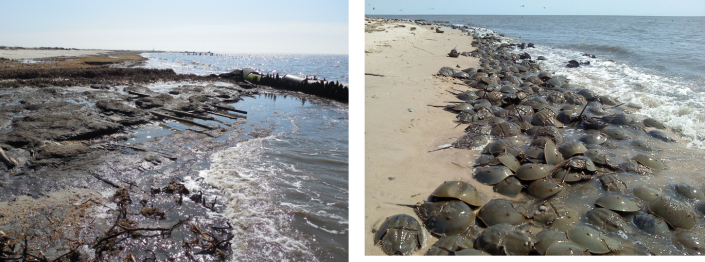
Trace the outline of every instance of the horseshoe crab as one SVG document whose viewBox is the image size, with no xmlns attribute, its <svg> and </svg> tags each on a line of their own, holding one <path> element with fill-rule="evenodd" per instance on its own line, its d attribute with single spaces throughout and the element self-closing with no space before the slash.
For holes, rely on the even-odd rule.
<svg viewBox="0 0 705 262">
<path fill-rule="evenodd" d="M 665 129 L 666 127 L 659 121 L 653 118 L 647 118 L 642 121 L 645 125 L 649 127 L 653 127 L 659 129 Z"/>
<path fill-rule="evenodd" d="M 564 242 L 569 241 L 567 237 L 566 233 L 553 229 L 545 230 L 538 233 L 537 236 L 538 241 L 535 246 L 535 250 L 540 254 L 544 255 L 549 246 L 557 242 Z"/>
<path fill-rule="evenodd" d="M 676 192 L 690 199 L 695 199 L 703 201 L 705 201 L 705 193 L 703 193 L 703 190 L 695 186 L 690 185 L 686 184 L 679 184 L 675 186 Z"/>
<path fill-rule="evenodd" d="M 558 150 L 555 144 L 552 140 L 548 139 L 545 140 L 547 140 L 544 146 L 544 156 L 547 164 L 552 165 L 556 165 L 562 162 L 564 159 L 562 155 Z"/>
<path fill-rule="evenodd" d="M 669 231 L 668 224 L 662 219 L 658 217 L 651 214 L 645 213 L 647 214 L 641 214 L 634 217 L 633 221 L 636 227 L 647 233 L 655 235 L 661 235 L 661 234 Z"/>
<path fill-rule="evenodd" d="M 528 163 L 530 164 L 525 164 L 519 167 L 514 175 L 518 178 L 525 181 L 531 181 L 546 177 L 550 174 L 551 170 L 547 166 L 543 164 L 536 164 Z"/>
<path fill-rule="evenodd" d="M 590 255 L 587 249 L 573 242 L 569 241 L 560 241 L 562 242 L 557 242 L 548 247 L 544 255 L 572 256 L 573 255 Z"/>
<path fill-rule="evenodd" d="M 563 136 L 561 132 L 557 127 L 553 126 L 543 126 L 539 127 L 534 127 L 530 130 L 528 131 L 534 131 L 535 128 L 535 132 L 531 132 L 534 134 L 534 138 L 541 137 L 541 136 L 546 137 L 552 140 L 554 143 L 559 144 L 563 142 Z"/>
<path fill-rule="evenodd" d="M 580 218 L 577 212 L 559 201 L 549 200 L 543 204 L 536 206 L 535 210 L 532 213 L 532 220 L 538 225 L 561 231 L 567 231 L 567 229 L 572 228 L 572 225 L 576 223 Z"/>
<path fill-rule="evenodd" d="M 540 200 L 546 199 L 559 193 L 563 191 L 564 189 L 563 185 L 557 183 L 551 179 L 547 178 L 543 178 L 534 181 L 530 184 L 526 191 L 527 194 Z"/>
<path fill-rule="evenodd" d="M 609 194 L 602 197 L 597 200 L 596 205 L 613 211 L 628 212 L 635 212 L 640 210 L 644 207 L 640 203 L 633 199 L 625 195 L 617 194 Z"/>
<path fill-rule="evenodd" d="M 504 122 L 493 125 L 491 132 L 491 136 L 492 135 L 499 137 L 509 137 L 518 135 L 522 132 L 521 131 L 518 125 L 514 123 L 510 122 Z"/>
<path fill-rule="evenodd" d="M 455 259 L 459 262 L 498 262 L 493 256 L 486 252 L 481 250 L 473 249 L 467 249 L 455 252 Z"/>
<path fill-rule="evenodd" d="M 607 138 L 603 135 L 600 133 L 596 133 L 598 134 L 587 134 L 581 137 L 579 140 L 589 145 L 599 145 L 607 141 Z"/>
<path fill-rule="evenodd" d="M 497 166 L 481 167 L 476 168 L 475 179 L 479 182 L 488 185 L 493 185 L 498 183 L 510 176 L 514 175 L 513 174 L 510 169 L 502 165 Z"/>
<path fill-rule="evenodd" d="M 442 237 L 448 235 L 458 234 L 468 229 L 471 224 L 475 222 L 475 215 L 468 205 L 464 202 L 459 200 L 431 202 L 426 201 L 422 206 L 413 206 L 417 214 L 424 222 L 424 224 L 432 235 Z"/>
<path fill-rule="evenodd" d="M 638 198 L 650 203 L 651 202 L 659 198 L 663 195 L 661 191 L 659 190 L 644 186 L 639 186 L 635 188 L 634 188 L 632 192 Z"/>
<path fill-rule="evenodd" d="M 522 226 L 517 226 L 504 237 L 504 252 L 507 257 L 510 261 L 528 261 L 527 255 L 534 250 L 534 245 L 537 240 L 535 236 L 528 230 L 522 229 Z"/>
<path fill-rule="evenodd" d="M 622 180 L 618 179 L 616 175 L 612 174 L 607 174 L 600 177 L 600 181 L 603 188 L 608 191 L 620 192 L 621 193 L 626 193 L 627 187 L 626 182 L 625 184 Z"/>
<path fill-rule="evenodd" d="M 619 165 L 616 164 L 603 150 L 597 149 L 588 149 L 584 154 L 584 155 L 592 160 L 594 164 L 606 167 L 610 169 L 615 170 L 619 169 Z"/>
<path fill-rule="evenodd" d="M 465 182 L 459 181 L 446 181 L 437 188 L 431 195 L 437 198 L 449 198 L 461 200 L 469 205 L 478 207 L 482 205 L 482 200 L 480 195 L 477 191 L 475 187 Z"/>
<path fill-rule="evenodd" d="M 623 113 L 607 116 L 602 116 L 602 120 L 608 123 L 618 125 L 626 125 L 630 124 L 633 120 L 628 115 Z"/>
<path fill-rule="evenodd" d="M 490 136 L 481 134 L 467 133 L 451 144 L 452 148 L 464 149 L 477 147 L 486 144 L 491 140 Z"/>
<path fill-rule="evenodd" d="M 476 241 L 475 247 L 479 250 L 484 251 L 492 255 L 504 255 L 503 242 L 504 238 L 510 231 L 514 229 L 514 226 L 507 224 L 498 224 L 493 226 L 490 226 L 482 232 Z"/>
<path fill-rule="evenodd" d="M 577 226 L 568 231 L 568 236 L 569 240 L 587 249 L 591 254 L 604 254 L 620 250 L 623 248 L 622 244 L 617 240 L 611 237 L 607 236 L 601 232 L 589 226 Z"/>
<path fill-rule="evenodd" d="M 515 156 L 509 153 L 505 153 L 498 156 L 497 157 L 497 158 L 502 164 L 508 168 L 513 172 L 515 172 L 519 169 L 521 165 L 520 163 Z"/>
<path fill-rule="evenodd" d="M 469 90 L 464 92 L 457 94 L 456 96 L 457 98 L 464 101 L 469 102 L 473 102 L 479 97 L 473 91 Z"/>
<path fill-rule="evenodd" d="M 651 202 L 648 208 L 651 213 L 662 218 L 670 225 L 675 228 L 682 228 L 688 230 L 693 228 L 698 222 L 698 217 L 694 210 L 688 205 L 684 203 L 667 196 L 663 196 Z"/>
<path fill-rule="evenodd" d="M 645 166 L 653 170 L 658 171 L 664 170 L 665 166 L 663 162 L 661 160 L 651 156 L 648 156 L 643 154 L 639 154 L 631 159 L 636 161 L 640 164 Z"/>
<path fill-rule="evenodd" d="M 540 110 L 540 111 L 533 115 L 531 123 L 532 124 L 536 126 L 550 126 L 563 127 L 563 123 L 559 122 L 556 118 L 556 114 L 552 111 L 550 110 Z"/>
<path fill-rule="evenodd" d="M 409 255 L 415 251 L 425 246 L 426 240 L 425 236 L 421 227 L 417 220 L 408 215 L 402 214 L 387 217 L 375 234 L 375 245 L 379 245 L 386 255 Z"/>
<path fill-rule="evenodd" d="M 657 149 L 657 148 L 646 142 L 641 140 L 633 140 L 631 144 L 631 145 L 637 149 L 644 151 L 649 151 L 649 152 L 658 150 Z"/>
<path fill-rule="evenodd" d="M 646 133 L 649 135 L 657 139 L 661 140 L 665 142 L 675 142 L 676 140 L 670 137 L 663 132 L 658 130 L 653 130 Z"/>
<path fill-rule="evenodd" d="M 587 172 L 591 173 L 597 170 L 593 162 L 588 158 L 584 156 L 578 155 L 570 158 L 560 163 L 553 169 L 552 173 L 552 177 L 563 182 L 574 182 L 584 180 L 588 180 L 592 178 L 592 175 L 585 173 Z"/>
<path fill-rule="evenodd" d="M 610 210 L 603 208 L 595 208 L 587 213 L 588 222 L 600 229 L 610 232 L 616 232 L 621 231 L 628 234 L 633 234 L 634 230 L 630 227 L 627 221 L 620 215 Z"/>
<path fill-rule="evenodd" d="M 677 242 L 684 247 L 687 252 L 692 255 L 702 255 L 705 251 L 705 236 L 702 229 L 700 230 L 696 230 L 700 232 L 684 231 L 677 233 L 676 238 Z"/>
<path fill-rule="evenodd" d="M 424 254 L 428 256 L 431 255 L 440 255 L 444 256 L 449 255 L 455 255 L 457 251 L 459 251 L 467 249 L 471 249 L 473 246 L 473 240 L 459 235 L 451 235 L 440 238 L 432 247 Z"/>
<path fill-rule="evenodd" d="M 581 155 L 585 153 L 588 150 L 582 142 L 577 140 L 572 142 L 561 144 L 558 148 L 560 153 L 565 157 L 571 157 L 575 155 Z"/>
<path fill-rule="evenodd" d="M 602 129 L 601 132 L 607 136 L 607 137 L 620 140 L 629 138 L 629 137 L 625 131 L 621 128 L 617 126 L 609 126 Z"/>
<path fill-rule="evenodd" d="M 504 180 L 498 183 L 493 186 L 493 191 L 494 191 L 503 195 L 511 197 L 514 197 L 518 195 L 524 187 L 519 180 L 514 177 L 515 176 L 511 176 L 509 177 L 508 177 Z"/>
<path fill-rule="evenodd" d="M 495 155 L 499 155 L 506 152 L 511 154 L 515 156 L 519 155 L 523 153 L 522 149 L 518 147 L 511 142 L 505 139 L 499 139 L 494 142 L 489 144 L 483 149 L 483 153 L 486 153 Z"/>
<path fill-rule="evenodd" d="M 519 204 L 508 200 L 498 199 L 493 199 L 482 207 L 479 211 L 477 216 L 485 225 L 490 226 L 498 224 L 510 224 L 517 225 L 526 222 L 526 208 Z"/>
</svg>

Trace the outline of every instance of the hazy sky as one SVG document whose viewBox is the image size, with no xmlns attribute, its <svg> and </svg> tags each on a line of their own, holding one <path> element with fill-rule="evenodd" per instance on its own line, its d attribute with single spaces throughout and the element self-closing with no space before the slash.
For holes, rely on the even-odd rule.
<svg viewBox="0 0 705 262">
<path fill-rule="evenodd" d="M 348 0 L 323 0 L 221 1 L 185 1 L 181 0 L 161 1 L 142 0 L 138 1 L 78 1 L 72 0 L 52 1 L 0 0 L 0 46 L 49 47 L 143 50 L 190 51 L 241 53 L 316 54 L 348 54 Z"/>
<path fill-rule="evenodd" d="M 403 1 L 393 0 L 366 0 L 365 14 L 371 15 L 378 14 L 409 15 L 427 14 L 434 15 L 462 14 L 467 15 L 618 15 L 641 16 L 705 16 L 705 1 L 701 0 L 586 0 L 582 1 L 550 0 L 506 0 L 498 1 L 476 0 L 443 0 L 439 1 L 423 0 L 407 0 Z"/>
</svg>

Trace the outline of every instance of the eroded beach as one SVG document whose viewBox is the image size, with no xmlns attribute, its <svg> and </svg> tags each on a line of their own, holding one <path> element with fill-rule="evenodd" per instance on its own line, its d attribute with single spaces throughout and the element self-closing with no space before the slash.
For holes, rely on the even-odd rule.
<svg viewBox="0 0 705 262">
<path fill-rule="evenodd" d="M 301 123 L 301 108 L 308 109 L 307 118 L 347 131 L 347 124 L 339 124 L 347 109 L 345 104 L 301 92 L 278 89 L 244 80 L 243 75 L 205 76 L 176 74 L 173 70 L 137 68 L 144 60 L 138 52 L 80 50 L 2 49 L 4 55 L 0 95 L 0 145 L 3 149 L 0 213 L 2 257 L 17 259 L 127 260 L 219 261 L 223 259 L 249 260 L 283 258 L 345 257 L 347 253 L 341 241 L 321 244 L 327 249 L 322 251 L 313 244 L 301 240 L 321 229 L 345 236 L 346 231 L 328 225 L 347 218 L 345 197 L 323 200 L 335 206 L 321 204 L 332 218 L 322 218 L 305 208 L 297 208 L 298 215 L 293 223 L 316 219 L 318 229 L 289 232 L 290 227 L 277 219 L 288 217 L 289 211 L 264 208 L 247 212 L 251 204 L 276 206 L 280 201 L 273 196 L 287 196 L 289 202 L 309 201 L 306 191 L 296 196 L 289 192 L 278 192 L 278 183 L 299 179 L 298 175 L 280 171 L 272 174 L 286 177 L 263 184 L 249 177 L 261 170 L 238 174 L 241 166 L 223 164 L 230 162 L 249 162 L 261 158 L 262 145 L 309 127 L 307 123 Z M 266 241 L 247 235 L 264 228 L 256 236 L 269 238 L 282 237 L 275 234 L 290 234 L 286 241 Z M 347 169 L 347 163 L 335 162 L 319 168 Z M 266 229 L 266 224 L 280 223 L 283 229 Z M 340 111 L 334 114 L 319 108 L 327 106 Z M 283 154 L 279 156 L 285 164 L 292 155 Z M 304 150 L 317 155 L 317 146 Z M 232 245 L 235 235 L 240 235 L 238 245 Z M 298 181 L 298 186 L 315 187 Z M 259 153 L 237 151 L 242 148 Z M 216 152 L 221 152 L 218 158 L 211 159 Z M 244 199 L 241 190 L 249 190 Z M 232 210 L 238 206 L 243 207 L 243 211 Z M 248 254 L 253 248 L 262 251 Z M 317 177 L 324 182 L 331 178 Z M 258 190 L 266 185 L 268 191 Z M 246 219 L 249 215 L 260 219 Z"/>
<path fill-rule="evenodd" d="M 460 25 L 452 26 L 443 22 L 434 23 L 366 18 L 366 230 L 365 255 L 404 254 L 491 254 L 496 255 L 563 254 L 670 255 L 698 255 L 702 251 L 704 206 L 702 160 L 705 156 L 701 149 L 692 147 L 690 130 L 669 127 L 641 110 L 648 96 L 620 96 L 620 92 L 600 93 L 613 85 L 594 80 L 585 87 L 581 67 L 590 72 L 590 63 L 612 63 L 587 54 L 573 61 L 549 61 L 566 69 L 546 71 L 546 57 L 529 54 L 535 44 L 519 42 L 489 30 Z M 385 223 L 385 219 L 396 214 L 407 214 L 420 225 L 403 216 L 397 216 Z M 453 58 L 448 53 L 454 48 L 463 55 Z M 562 59 L 557 55 L 547 59 Z"/>
</svg>

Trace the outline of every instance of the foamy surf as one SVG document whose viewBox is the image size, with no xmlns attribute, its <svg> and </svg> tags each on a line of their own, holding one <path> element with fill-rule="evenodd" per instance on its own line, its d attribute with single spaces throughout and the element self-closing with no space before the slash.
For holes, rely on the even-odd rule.
<svg viewBox="0 0 705 262">
<path fill-rule="evenodd" d="M 583 52 L 567 49 L 536 45 L 536 48 L 527 48 L 520 51 L 529 53 L 532 57 L 544 56 L 548 59 L 539 62 L 546 71 L 565 76 L 574 84 L 595 91 L 599 94 L 612 96 L 623 102 L 636 104 L 642 108 L 634 113 L 646 117 L 652 117 L 664 123 L 682 135 L 685 143 L 690 147 L 705 149 L 705 136 L 700 130 L 705 129 L 705 94 L 698 90 L 697 83 L 660 75 L 656 72 L 620 62 L 616 62 L 603 58 L 589 58 L 582 56 Z M 584 65 L 577 68 L 566 68 L 565 63 L 570 60 L 590 61 L 590 65 Z"/>
<path fill-rule="evenodd" d="M 233 261 L 280 260 L 284 261 L 301 259 L 311 261 L 317 261 L 309 247 L 307 240 L 301 239 L 297 233 L 292 230 L 290 214 L 281 207 L 271 196 L 278 194 L 277 189 L 269 180 L 271 176 L 277 175 L 278 171 L 276 167 L 266 165 L 262 158 L 265 151 L 264 141 L 275 139 L 275 135 L 266 137 L 251 139 L 240 143 L 236 146 L 211 155 L 211 166 L 209 170 L 200 171 L 199 175 L 209 184 L 222 190 L 221 196 L 226 207 L 224 215 L 234 227 L 233 231 L 236 237 L 231 242 L 233 253 Z"/>
</svg>

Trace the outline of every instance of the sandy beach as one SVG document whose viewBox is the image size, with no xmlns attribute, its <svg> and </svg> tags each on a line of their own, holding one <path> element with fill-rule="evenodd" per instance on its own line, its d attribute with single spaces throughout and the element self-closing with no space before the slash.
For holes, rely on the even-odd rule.
<svg viewBox="0 0 705 262">
<path fill-rule="evenodd" d="M 109 54 L 115 52 L 108 50 L 87 50 L 83 49 L 79 50 L 67 49 L 0 49 L 0 58 L 13 59 L 33 59 L 55 57 L 80 57 L 85 56 L 96 55 Z"/>
<path fill-rule="evenodd" d="M 462 149 L 449 149 L 433 152 L 429 152 L 456 140 L 465 131 L 454 122 L 456 115 L 430 105 L 446 105 L 446 101 L 458 101 L 449 91 L 468 90 L 461 80 L 435 75 L 443 65 L 462 69 L 478 66 L 478 58 L 460 56 L 456 58 L 448 57 L 447 53 L 455 47 L 460 52 L 475 50 L 471 45 L 472 37 L 457 30 L 444 28 L 444 33 L 435 33 L 435 26 L 427 26 L 368 18 L 365 25 L 369 28 L 376 27 L 379 31 L 366 30 L 365 39 L 365 105 L 366 109 L 365 156 L 366 173 L 365 182 L 365 255 L 384 255 L 380 248 L 373 245 L 374 231 L 389 215 L 408 214 L 418 219 L 411 208 L 395 205 L 400 204 L 416 204 L 424 201 L 435 188 L 445 181 L 458 180 L 470 182 L 488 199 L 494 194 L 491 188 L 480 184 L 472 178 L 468 162 L 472 162 L 480 152 Z M 423 254 L 437 240 L 426 232 L 428 244 L 414 254 Z M 417 27 L 412 32 L 411 27 Z"/>
</svg>

